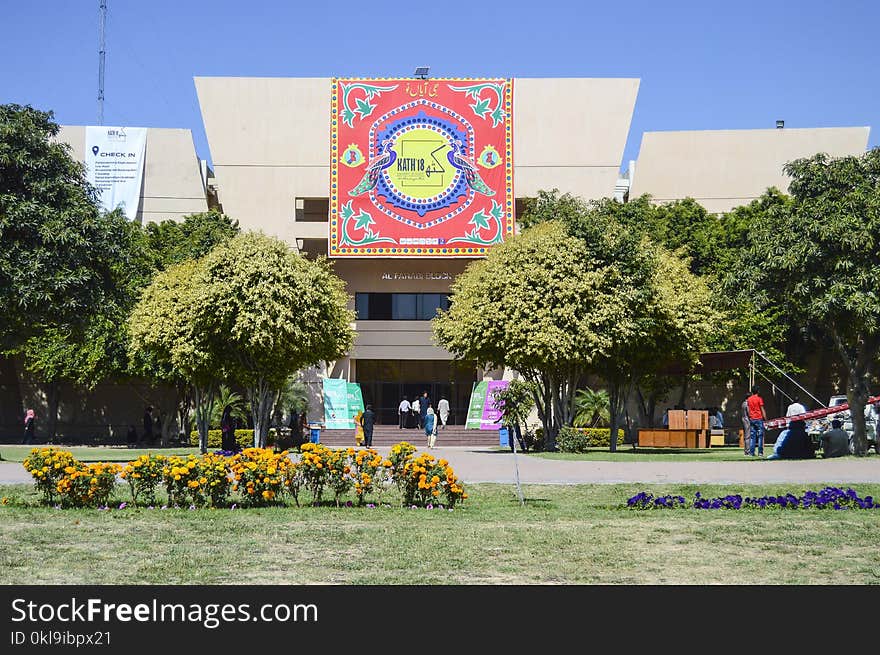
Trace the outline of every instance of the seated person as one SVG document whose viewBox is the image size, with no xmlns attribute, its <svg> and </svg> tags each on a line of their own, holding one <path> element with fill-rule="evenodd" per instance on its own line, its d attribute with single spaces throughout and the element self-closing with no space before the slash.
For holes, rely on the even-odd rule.
<svg viewBox="0 0 880 655">
<path fill-rule="evenodd" d="M 790 432 L 790 429 L 787 427 L 781 431 L 776 440 L 774 444 L 773 451 L 766 459 L 780 459 L 779 451 L 784 443 Z"/>
<path fill-rule="evenodd" d="M 807 432 L 805 421 L 801 420 L 791 421 L 787 433 L 780 434 L 780 438 L 777 439 L 777 446 L 774 447 L 774 453 L 770 455 L 767 459 L 807 459 L 816 457 L 811 438 Z"/>
<path fill-rule="evenodd" d="M 822 458 L 828 458 L 850 455 L 850 437 L 848 433 L 842 429 L 842 421 L 835 418 L 832 422 L 832 429 L 821 434 L 822 452 Z"/>
</svg>

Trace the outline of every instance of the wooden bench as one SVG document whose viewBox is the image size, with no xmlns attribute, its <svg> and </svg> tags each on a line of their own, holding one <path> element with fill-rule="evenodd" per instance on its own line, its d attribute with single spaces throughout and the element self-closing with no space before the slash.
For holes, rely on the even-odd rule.
<svg viewBox="0 0 880 655">
<path fill-rule="evenodd" d="M 708 448 L 710 444 L 708 430 L 692 429 L 666 429 L 650 428 L 638 430 L 638 446 L 643 447 L 695 448 Z"/>
</svg>

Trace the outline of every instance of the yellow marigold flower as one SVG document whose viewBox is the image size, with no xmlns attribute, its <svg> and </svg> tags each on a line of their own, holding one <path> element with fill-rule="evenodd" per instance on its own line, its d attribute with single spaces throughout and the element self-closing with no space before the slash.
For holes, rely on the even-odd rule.
<svg viewBox="0 0 880 655">
<path fill-rule="evenodd" d="M 174 480 L 177 481 L 178 481 L 182 478 L 181 477 L 179 474 L 175 474 L 174 476 Z"/>
</svg>

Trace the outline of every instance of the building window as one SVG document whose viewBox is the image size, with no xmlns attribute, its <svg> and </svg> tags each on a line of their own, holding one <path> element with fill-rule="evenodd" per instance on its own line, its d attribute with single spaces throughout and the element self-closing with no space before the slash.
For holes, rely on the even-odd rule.
<svg viewBox="0 0 880 655">
<path fill-rule="evenodd" d="M 431 320 L 435 316 L 438 309 L 448 310 L 449 306 L 449 294 L 437 293 L 355 293 L 355 307 L 358 320 Z"/>
<path fill-rule="evenodd" d="M 329 219 L 329 198 L 295 198 L 295 221 L 300 222 L 327 222 Z"/>
</svg>

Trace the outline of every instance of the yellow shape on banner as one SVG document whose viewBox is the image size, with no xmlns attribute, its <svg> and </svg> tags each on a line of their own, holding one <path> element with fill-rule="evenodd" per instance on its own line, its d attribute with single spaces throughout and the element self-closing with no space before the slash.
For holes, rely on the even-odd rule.
<svg viewBox="0 0 880 655">
<path fill-rule="evenodd" d="M 444 136 L 434 131 L 426 129 L 414 129 L 398 136 L 393 147 L 397 156 L 395 162 L 386 171 L 391 184 L 399 193 L 418 199 L 424 199 L 436 196 L 446 189 L 453 181 L 456 171 L 448 161 L 447 156 L 450 146 Z"/>
</svg>

